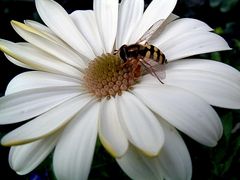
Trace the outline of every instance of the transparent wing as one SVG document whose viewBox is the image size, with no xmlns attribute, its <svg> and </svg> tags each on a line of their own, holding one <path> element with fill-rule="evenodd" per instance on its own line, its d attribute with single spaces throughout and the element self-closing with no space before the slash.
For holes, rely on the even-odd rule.
<svg viewBox="0 0 240 180">
<path fill-rule="evenodd" d="M 144 68 L 143 74 L 145 74 L 149 73 L 153 76 L 157 78 L 162 84 L 165 84 L 161 81 L 166 78 L 165 64 L 164 66 L 164 64 L 160 64 L 152 60 L 149 61 L 149 58 L 148 60 L 146 59 L 140 59 L 140 61 L 142 65 Z"/>
<path fill-rule="evenodd" d="M 163 23 L 165 19 L 160 19 L 160 20 L 154 23 L 144 34 L 137 42 L 137 43 L 141 44 L 145 44 L 151 37 L 162 24 Z"/>
<path fill-rule="evenodd" d="M 160 64 L 156 67 L 158 68 L 153 68 L 157 70 L 155 71 L 158 77 L 162 80 L 166 78 L 166 70 L 164 69 L 166 69 L 164 64 Z"/>
</svg>

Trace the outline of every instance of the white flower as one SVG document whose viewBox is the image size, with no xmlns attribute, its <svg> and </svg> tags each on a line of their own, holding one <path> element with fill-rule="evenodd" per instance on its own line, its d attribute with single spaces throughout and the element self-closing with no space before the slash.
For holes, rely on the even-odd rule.
<svg viewBox="0 0 240 180">
<path fill-rule="evenodd" d="M 203 22 L 191 18 L 176 19 L 172 12 L 177 0 L 153 0 L 144 12 L 144 0 L 123 0 L 119 6 L 118 0 L 95 0 L 93 10 L 81 11 L 76 11 L 69 15 L 60 5 L 51 0 L 36 0 L 37 11 L 44 22 L 47 26 L 27 19 L 23 24 L 12 20 L 12 25 L 15 30 L 27 43 L 15 43 L 5 40 L 0 40 L 0 48 L 9 60 L 15 64 L 35 71 L 25 72 L 15 77 L 8 85 L 5 96 L 0 99 L 0 124 L 9 124 L 29 120 L 23 125 L 4 136 L 1 143 L 6 146 L 11 146 L 9 157 L 10 166 L 19 174 L 27 174 L 40 164 L 54 148 L 53 166 L 56 177 L 60 179 L 87 179 L 89 173 L 95 145 L 98 136 L 104 147 L 116 160 L 122 169 L 133 179 L 190 179 L 192 174 L 191 160 L 187 148 L 177 130 L 181 131 L 200 143 L 209 146 L 215 146 L 222 134 L 222 124 L 217 114 L 210 105 L 235 109 L 240 109 L 240 73 L 236 70 L 229 66 L 215 61 L 200 59 L 181 59 L 193 55 L 230 49 L 226 42 L 219 36 L 211 32 L 213 30 Z M 113 69 L 123 67 L 118 65 L 105 69 L 105 62 L 110 64 L 120 60 L 117 56 L 106 54 L 120 48 L 124 44 L 136 43 L 149 28 L 156 22 L 166 18 L 159 31 L 148 43 L 156 46 L 164 53 L 168 61 L 165 67 L 166 77 L 163 85 L 153 76 L 149 74 L 143 75 L 125 90 L 118 90 L 118 94 L 113 97 L 104 98 L 102 93 L 100 99 L 91 93 L 96 87 L 93 83 L 99 76 L 102 84 L 104 75 L 115 77 L 109 72 Z M 124 82 L 120 72 L 116 77 L 121 79 L 120 83 Z M 95 66 L 91 70 L 90 65 Z"/>
</svg>

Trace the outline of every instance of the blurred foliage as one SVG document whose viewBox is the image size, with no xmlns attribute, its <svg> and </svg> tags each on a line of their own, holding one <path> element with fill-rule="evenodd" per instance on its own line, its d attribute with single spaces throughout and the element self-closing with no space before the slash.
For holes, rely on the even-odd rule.
<svg viewBox="0 0 240 180">
<path fill-rule="evenodd" d="M 220 11 L 224 13 L 224 12 L 228 12 L 229 11 L 236 6 L 239 1 L 240 0 L 210 0 L 210 6 L 214 8 L 218 7 L 220 10 Z"/>
<path fill-rule="evenodd" d="M 182 135 L 187 145 L 192 158 L 193 166 L 193 180 L 236 180 L 240 179 L 239 167 L 240 167 L 240 110 L 231 110 L 215 108 L 221 118 L 224 128 L 224 135 L 216 147 L 212 148 L 206 147 L 194 141 L 183 134 Z M 179 0 L 174 13 L 182 17 L 189 17 L 198 19 L 203 21 L 210 25 L 214 30 L 218 34 L 225 38 L 232 49 L 232 51 L 218 52 L 196 56 L 203 58 L 216 60 L 230 65 L 240 70 L 240 0 Z M 1 24 L 0 33 L 0 37 L 14 41 L 20 41 L 22 40 L 14 31 L 8 22 L 12 19 L 22 21 L 25 19 L 34 19 L 41 22 L 34 6 L 33 0 L 0 0 L 0 20 Z M 114 177 L 118 177 L 118 179 L 129 179 L 119 167 L 115 161 L 104 149 L 98 141 L 95 153 L 92 168 L 89 179 L 95 180 L 106 179 L 110 179 Z M 55 179 L 52 169 L 52 155 L 47 158 L 39 167 L 28 175 L 24 176 L 18 176 L 10 168 L 7 161 L 9 148 L 0 146 L 0 174 L 13 179 L 29 179 L 40 180 Z M 16 75 L 25 70 L 12 64 L 5 60 L 0 62 L 1 72 L 5 69 L 11 69 L 6 73 L 1 73 L 0 82 L 0 95 L 4 95 L 3 94 L 8 82 Z M 57 0 L 69 13 L 77 9 L 92 9 L 92 1 L 70 0 Z M 0 137 L 15 128 L 20 124 L 5 126 L 0 126 Z M 146 7 L 152 0 L 145 0 Z M 6 59 L 1 53 L 1 59 Z"/>
</svg>

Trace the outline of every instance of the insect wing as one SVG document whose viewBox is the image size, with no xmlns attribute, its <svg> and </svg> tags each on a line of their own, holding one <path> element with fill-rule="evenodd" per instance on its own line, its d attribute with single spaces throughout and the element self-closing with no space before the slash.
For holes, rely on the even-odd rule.
<svg viewBox="0 0 240 180">
<path fill-rule="evenodd" d="M 160 79 L 165 79 L 166 77 L 166 72 L 165 65 L 164 64 L 160 64 L 156 69 L 156 73 Z"/>
<path fill-rule="evenodd" d="M 166 77 L 166 64 L 160 64 L 157 62 L 151 59 L 146 60 L 148 61 L 148 67 L 149 65 L 152 69 L 161 80 L 165 79 Z"/>
<path fill-rule="evenodd" d="M 160 20 L 154 23 L 144 34 L 137 42 L 137 43 L 141 44 L 145 44 L 151 37 L 162 24 L 163 23 L 165 19 L 160 19 Z"/>
</svg>

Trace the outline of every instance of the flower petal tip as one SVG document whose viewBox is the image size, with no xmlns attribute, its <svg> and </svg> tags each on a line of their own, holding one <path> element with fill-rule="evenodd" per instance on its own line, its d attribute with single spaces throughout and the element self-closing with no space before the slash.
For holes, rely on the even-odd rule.
<svg viewBox="0 0 240 180">
<path fill-rule="evenodd" d="M 15 20 L 11 20 L 10 23 L 12 25 L 18 25 L 23 23 L 20 22 Z"/>
<path fill-rule="evenodd" d="M 15 20 L 11 20 L 11 22 L 10 22 L 13 28 L 16 30 L 15 28 L 18 28 L 23 29 L 27 31 L 31 31 L 29 32 L 33 31 L 33 29 L 25 24 L 21 22 Z"/>
<path fill-rule="evenodd" d="M 4 136 L 1 140 L 1 145 L 7 147 L 20 145 L 28 143 L 33 141 L 36 139 L 27 139 L 21 140 L 11 139 L 7 136 L 9 135 Z"/>
<path fill-rule="evenodd" d="M 22 143 L 20 143 L 17 141 L 8 141 L 3 138 L 2 137 L 1 144 L 3 146 L 8 147 L 21 144 Z"/>
<path fill-rule="evenodd" d="M 218 141 L 214 142 L 210 144 L 206 145 L 209 147 L 214 147 L 218 145 Z"/>
<path fill-rule="evenodd" d="M 141 150 L 141 152 L 146 156 L 152 158 L 159 156 L 159 155 L 161 151 L 161 147 L 159 150 L 155 151 L 149 151 L 143 150 L 145 151 Z"/>
<path fill-rule="evenodd" d="M 12 54 L 10 50 L 7 48 L 6 43 L 8 43 L 8 41 L 6 40 L 0 39 L 0 51 L 1 51 L 9 55 L 11 55 Z"/>
<path fill-rule="evenodd" d="M 113 148 L 102 135 L 99 134 L 99 138 L 106 151 L 114 158 L 120 158 L 127 152 L 128 148 L 128 145 L 127 148 L 120 152 Z"/>
<path fill-rule="evenodd" d="M 12 19 L 11 24 L 14 30 L 18 33 L 18 29 L 20 29 L 24 30 L 28 32 L 32 32 L 30 33 L 41 35 L 41 33 L 33 28 L 23 23 L 13 20 Z"/>
</svg>

